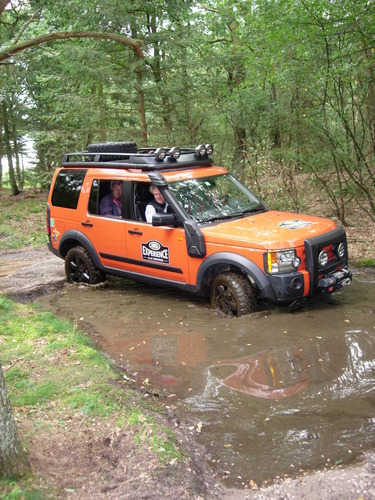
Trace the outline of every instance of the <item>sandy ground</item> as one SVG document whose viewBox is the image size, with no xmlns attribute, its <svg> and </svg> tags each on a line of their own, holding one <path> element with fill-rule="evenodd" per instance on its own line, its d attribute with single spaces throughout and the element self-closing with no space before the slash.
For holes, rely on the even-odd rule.
<svg viewBox="0 0 375 500">
<path fill-rule="evenodd" d="M 369 450 L 356 462 L 349 466 L 339 466 L 333 469 L 313 472 L 299 477 L 280 479 L 269 487 L 256 489 L 255 485 L 249 484 L 247 490 L 225 490 L 205 464 L 205 450 L 196 444 L 187 425 L 166 414 L 165 425 L 171 426 L 177 434 L 178 440 L 189 451 L 190 457 L 182 464 L 155 464 L 151 452 L 134 446 L 132 437 L 127 431 L 90 425 L 86 422 L 71 422 L 64 433 L 60 431 L 46 441 L 42 434 L 33 436 L 30 445 L 30 457 L 40 478 L 41 485 L 54 487 L 59 493 L 58 498 L 130 498 L 134 499 L 173 498 L 189 498 L 200 499 L 221 498 L 230 500 L 259 499 L 331 499 L 366 500 L 375 499 L 375 453 Z M 63 287 L 65 282 L 64 263 L 45 248 L 10 251 L 0 251 L 0 291 L 20 302 L 29 302 L 39 296 Z M 27 433 L 27 424 L 20 419 L 21 429 Z"/>
</svg>

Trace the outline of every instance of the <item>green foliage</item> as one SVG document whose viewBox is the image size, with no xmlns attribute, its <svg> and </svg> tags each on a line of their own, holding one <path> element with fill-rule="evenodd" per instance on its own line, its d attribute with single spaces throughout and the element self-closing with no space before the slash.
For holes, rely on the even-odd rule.
<svg viewBox="0 0 375 500">
<path fill-rule="evenodd" d="M 360 258 L 356 263 L 357 266 L 362 268 L 365 267 L 375 267 L 375 259 L 373 258 Z"/>
<path fill-rule="evenodd" d="M 65 151 L 85 149 L 89 142 L 135 140 L 140 144 L 169 144 L 186 145 L 207 141 L 215 143 L 217 160 L 245 180 L 251 170 L 251 181 L 257 182 L 259 158 L 282 165 L 286 198 L 292 199 L 292 207 L 299 207 L 300 201 L 293 194 L 293 177 L 300 172 L 311 172 L 326 194 L 339 218 L 345 220 L 345 200 L 355 201 L 375 219 L 374 139 L 375 135 L 375 53 L 371 44 L 375 34 L 371 3 L 364 1 L 291 1 L 263 0 L 256 2 L 225 0 L 202 2 L 177 0 L 152 2 L 111 0 L 102 4 L 89 0 L 65 2 L 39 0 L 28 3 L 17 2 L 3 14 L 0 35 L 5 44 L 11 45 L 22 32 L 21 42 L 46 33 L 71 30 L 123 33 L 143 41 L 144 61 L 137 58 L 131 49 L 106 41 L 79 39 L 56 42 L 16 54 L 13 65 L 1 65 L 0 72 L 4 85 L 1 91 L 21 145 L 28 139 L 33 141 L 37 158 L 35 170 L 22 174 L 31 185 L 47 186 Z M 17 147 L 15 142 L 11 147 L 15 155 Z"/>
</svg>

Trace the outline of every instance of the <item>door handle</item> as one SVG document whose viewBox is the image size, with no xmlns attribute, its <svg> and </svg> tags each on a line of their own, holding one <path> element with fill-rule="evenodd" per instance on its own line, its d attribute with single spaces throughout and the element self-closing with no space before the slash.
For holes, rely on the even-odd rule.
<svg viewBox="0 0 375 500">
<path fill-rule="evenodd" d="M 135 230 L 128 230 L 129 235 L 130 234 L 139 235 L 143 235 L 143 232 Z"/>
<path fill-rule="evenodd" d="M 93 223 L 89 222 L 81 222 L 81 225 L 87 227 L 93 227 Z"/>
</svg>

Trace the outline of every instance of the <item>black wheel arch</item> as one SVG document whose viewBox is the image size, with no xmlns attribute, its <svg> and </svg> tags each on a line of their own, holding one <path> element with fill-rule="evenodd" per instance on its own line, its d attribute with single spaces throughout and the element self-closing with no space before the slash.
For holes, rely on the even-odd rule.
<svg viewBox="0 0 375 500">
<path fill-rule="evenodd" d="M 65 232 L 60 241 L 59 246 L 59 255 L 64 259 L 70 249 L 77 246 L 83 246 L 88 252 L 93 260 L 95 265 L 99 270 L 103 270 L 103 266 L 97 253 L 94 246 L 88 238 L 80 232 L 76 230 L 70 230 Z"/>
<path fill-rule="evenodd" d="M 275 301 L 276 297 L 272 286 L 267 276 L 255 263 L 243 256 L 229 252 L 218 252 L 207 257 L 202 263 L 197 273 L 196 290 L 197 293 L 207 294 L 215 277 L 219 274 L 228 271 L 239 272 L 245 276 L 249 276 L 254 283 L 259 293 L 263 298 Z"/>
</svg>

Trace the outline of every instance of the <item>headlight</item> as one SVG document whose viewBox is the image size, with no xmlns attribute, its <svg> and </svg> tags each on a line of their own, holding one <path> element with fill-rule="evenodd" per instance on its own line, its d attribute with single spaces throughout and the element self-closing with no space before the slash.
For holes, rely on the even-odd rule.
<svg viewBox="0 0 375 500">
<path fill-rule="evenodd" d="M 274 252 L 270 251 L 267 254 L 267 258 L 266 269 L 268 273 L 273 274 L 281 272 L 285 272 L 294 271 L 298 268 L 301 263 L 300 257 L 297 257 L 295 249 L 289 249 L 287 250 L 282 250 Z"/>
<path fill-rule="evenodd" d="M 206 144 L 205 146 L 207 155 L 209 156 L 212 155 L 213 151 L 213 146 L 210 144 Z"/>
<path fill-rule="evenodd" d="M 328 263 L 329 259 L 328 252 L 325 250 L 323 250 L 319 253 L 318 260 L 319 267 L 325 267 Z"/>
</svg>

